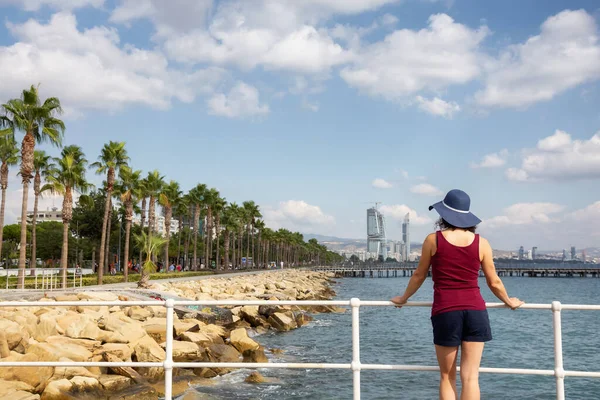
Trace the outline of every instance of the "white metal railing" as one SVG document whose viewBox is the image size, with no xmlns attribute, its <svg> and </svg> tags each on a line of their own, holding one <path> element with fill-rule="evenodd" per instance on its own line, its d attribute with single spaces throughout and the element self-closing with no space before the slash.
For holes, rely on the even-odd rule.
<svg viewBox="0 0 600 400">
<path fill-rule="evenodd" d="M 37 289 L 53 291 L 54 290 L 62 290 L 62 268 L 36 268 L 34 276 L 34 288 Z M 67 268 L 67 287 L 70 288 L 83 287 L 83 270 L 80 268 Z M 18 269 L 5 269 L 4 271 L 5 279 L 5 289 L 18 288 Z M 31 280 L 31 273 L 29 269 L 25 269 L 25 279 L 30 278 Z"/>
<path fill-rule="evenodd" d="M 172 378 L 173 368 L 241 368 L 256 369 L 260 368 L 321 369 L 350 369 L 353 374 L 353 400 L 359 400 L 361 395 L 361 370 L 439 371 L 438 366 L 369 364 L 361 364 L 360 357 L 359 312 L 361 306 L 395 306 L 390 301 L 363 301 L 357 298 L 346 300 L 308 301 L 281 301 L 259 300 L 246 301 L 230 300 L 196 301 L 177 301 L 170 299 L 163 301 L 94 301 L 40 302 L 0 302 L 0 307 L 42 307 L 75 306 L 166 306 L 166 337 L 165 360 L 161 362 L 40 362 L 5 361 L 0 363 L 0 367 L 54 366 L 55 367 L 163 367 L 165 372 L 165 400 L 172 400 Z M 243 306 L 278 305 L 316 306 L 322 305 L 351 307 L 352 329 L 352 359 L 350 363 L 263 363 L 177 362 L 173 362 L 173 342 L 174 306 Z M 527 310 L 551 310 L 553 315 L 554 345 L 555 365 L 553 370 L 508 368 L 497 368 L 481 367 L 479 371 L 483 373 L 537 375 L 556 376 L 556 400 L 565 400 L 564 377 L 600 378 L 600 372 L 578 371 L 565 371 L 563 363 L 561 310 L 589 310 L 600 311 L 600 305 L 587 305 L 565 304 L 555 301 L 550 304 L 525 304 L 521 308 Z M 431 302 L 409 302 L 403 307 L 431 307 Z M 503 303 L 486 303 L 487 308 L 507 308 Z"/>
</svg>

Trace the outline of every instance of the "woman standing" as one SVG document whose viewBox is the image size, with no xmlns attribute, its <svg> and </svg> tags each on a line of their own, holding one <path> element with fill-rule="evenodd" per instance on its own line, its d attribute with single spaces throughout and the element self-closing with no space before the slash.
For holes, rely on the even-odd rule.
<svg viewBox="0 0 600 400">
<path fill-rule="evenodd" d="M 465 192 L 456 189 L 450 191 L 443 200 L 429 207 L 436 210 L 441 217 L 437 223 L 440 230 L 427 236 L 424 243 L 419 264 L 411 278 L 403 295 L 390 300 L 401 308 L 420 287 L 425 280 L 431 266 L 434 285 L 434 297 L 431 315 L 435 348 L 440 370 L 440 400 L 455 400 L 459 398 L 456 386 L 456 364 L 459 346 L 461 350 L 460 374 L 462 386 L 461 400 L 480 400 L 479 380 L 479 370 L 484 344 L 492 339 L 491 329 L 485 304 L 478 285 L 479 269 L 483 270 L 487 284 L 496 297 L 513 310 L 524 304 L 520 299 L 509 297 L 501 280 L 497 275 L 493 261 L 492 249 L 489 242 L 475 233 L 476 226 L 482 221 L 470 212 L 470 198 Z"/>
</svg>

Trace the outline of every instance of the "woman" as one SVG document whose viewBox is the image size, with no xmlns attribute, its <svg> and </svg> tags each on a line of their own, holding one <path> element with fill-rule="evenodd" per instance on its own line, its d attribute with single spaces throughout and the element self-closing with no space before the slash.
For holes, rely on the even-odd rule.
<svg viewBox="0 0 600 400">
<path fill-rule="evenodd" d="M 480 400 L 478 375 L 484 344 L 492 339 L 491 330 L 486 307 L 478 285 L 479 268 L 483 270 L 487 284 L 496 297 L 513 310 L 524 304 L 520 299 L 509 297 L 501 280 L 497 275 L 493 261 L 492 249 L 488 241 L 475 234 L 476 226 L 482 221 L 470 212 L 470 198 L 464 191 L 454 189 L 450 191 L 443 200 L 429 207 L 429 210 L 435 209 L 440 216 L 438 223 L 440 230 L 427 236 L 424 243 L 419 264 L 409 282 L 404 294 L 390 300 L 399 307 L 405 304 L 417 291 L 425 280 L 431 265 L 434 285 L 434 298 L 431 315 L 436 353 L 440 370 L 440 382 L 439 395 L 441 400 L 455 400 L 459 398 L 456 386 L 456 363 L 459 347 L 461 347 L 460 375 L 462 386 L 461 400 Z"/>
</svg>

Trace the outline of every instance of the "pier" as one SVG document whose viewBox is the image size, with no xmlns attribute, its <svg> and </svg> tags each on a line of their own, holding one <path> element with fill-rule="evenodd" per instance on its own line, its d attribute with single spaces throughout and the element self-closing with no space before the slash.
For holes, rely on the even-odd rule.
<svg viewBox="0 0 600 400">
<path fill-rule="evenodd" d="M 502 264 L 496 264 L 496 271 L 500 277 L 545 277 L 568 278 L 578 277 L 579 278 L 600 278 L 600 266 L 596 266 L 592 264 L 577 264 L 571 265 L 563 263 L 547 264 L 517 263 L 512 263 Z M 330 272 L 334 273 L 336 277 L 361 278 L 387 278 L 408 277 L 412 276 L 417 267 L 417 263 L 384 263 L 380 264 L 351 265 L 322 267 L 312 268 L 316 271 Z M 482 271 L 480 271 L 480 277 L 484 276 Z M 430 270 L 428 276 L 432 276 Z"/>
</svg>

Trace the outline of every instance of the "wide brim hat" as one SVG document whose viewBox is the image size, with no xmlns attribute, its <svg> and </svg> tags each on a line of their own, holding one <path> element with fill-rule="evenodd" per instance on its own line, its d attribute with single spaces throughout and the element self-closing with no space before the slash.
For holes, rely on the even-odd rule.
<svg viewBox="0 0 600 400">
<path fill-rule="evenodd" d="M 450 224 L 456 227 L 463 228 L 467 228 L 475 226 L 479 224 L 482 221 L 470 211 L 470 197 L 463 191 L 458 189 L 454 189 L 449 191 L 443 200 L 434 204 L 429 207 L 429 210 L 435 209 L 442 218 Z"/>
</svg>

